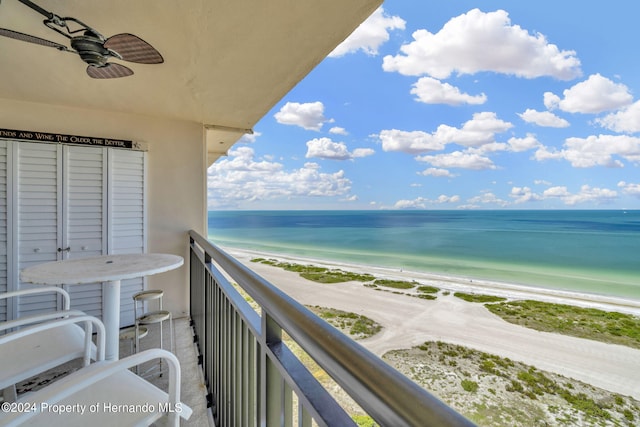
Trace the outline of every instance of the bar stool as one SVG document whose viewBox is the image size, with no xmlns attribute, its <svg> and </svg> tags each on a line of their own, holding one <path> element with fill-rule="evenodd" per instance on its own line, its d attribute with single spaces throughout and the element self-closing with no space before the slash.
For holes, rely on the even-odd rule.
<svg viewBox="0 0 640 427">
<path fill-rule="evenodd" d="M 146 290 L 133 295 L 135 324 L 134 330 L 135 338 L 135 346 L 136 352 L 139 351 L 139 340 L 142 338 L 141 333 L 143 329 L 147 330 L 146 326 L 155 324 L 159 324 L 160 336 L 160 348 L 164 349 L 163 336 L 163 322 L 168 320 L 170 328 L 170 350 L 173 354 L 173 325 L 171 312 L 163 309 L 162 302 L 163 290 Z M 149 302 L 154 300 L 158 300 L 158 309 L 151 311 L 145 311 L 145 303 Z M 139 315 L 138 306 L 140 302 L 141 308 Z M 160 370 L 162 371 L 162 363 L 160 360 Z"/>
<path fill-rule="evenodd" d="M 119 339 L 124 341 L 125 340 L 130 341 L 130 355 L 138 352 L 136 345 L 137 340 L 141 339 L 148 335 L 148 328 L 142 327 L 136 328 L 136 326 L 130 326 L 120 330 Z"/>
</svg>

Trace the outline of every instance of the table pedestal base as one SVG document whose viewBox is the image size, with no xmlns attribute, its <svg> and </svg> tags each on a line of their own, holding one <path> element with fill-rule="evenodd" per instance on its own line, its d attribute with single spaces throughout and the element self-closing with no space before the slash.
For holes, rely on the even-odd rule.
<svg viewBox="0 0 640 427">
<path fill-rule="evenodd" d="M 120 280 L 103 282 L 103 314 L 102 318 L 105 328 L 105 359 L 114 361 L 119 359 L 119 352 L 120 302 L 120 292 L 121 284 Z"/>
</svg>

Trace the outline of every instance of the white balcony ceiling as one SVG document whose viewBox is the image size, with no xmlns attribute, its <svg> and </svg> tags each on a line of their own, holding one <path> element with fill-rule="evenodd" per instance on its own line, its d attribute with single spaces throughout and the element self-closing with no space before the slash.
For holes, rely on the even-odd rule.
<svg viewBox="0 0 640 427">
<path fill-rule="evenodd" d="M 77 18 L 107 37 L 120 33 L 133 33 L 154 46 L 164 57 L 164 64 L 150 65 L 121 62 L 136 72 L 133 76 L 116 79 L 95 80 L 86 75 L 86 65 L 77 55 L 0 36 L 0 98 L 89 109 L 114 111 L 183 120 L 222 127 L 206 131 L 210 151 L 224 153 L 242 133 L 231 131 L 227 128 L 249 129 L 338 44 L 344 40 L 383 0 L 191 0 L 187 1 L 149 0 L 34 0 L 38 5 L 60 16 Z M 44 17 L 15 0 L 0 0 L 0 27 L 47 39 L 69 46 L 68 40 L 43 25 Z"/>
</svg>

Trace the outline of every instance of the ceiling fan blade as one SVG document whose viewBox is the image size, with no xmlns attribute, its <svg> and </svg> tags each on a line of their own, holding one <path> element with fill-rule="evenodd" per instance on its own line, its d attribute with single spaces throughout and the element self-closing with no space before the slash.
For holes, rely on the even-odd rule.
<svg viewBox="0 0 640 427">
<path fill-rule="evenodd" d="M 18 40 L 32 43 L 44 46 L 52 47 L 64 51 L 70 51 L 67 47 L 61 44 L 37 37 L 7 29 L 3 28 L 0 28 L 0 35 L 4 36 Z"/>
<path fill-rule="evenodd" d="M 122 59 L 130 62 L 148 64 L 158 64 L 164 62 L 162 55 L 158 51 L 145 41 L 134 35 L 126 33 L 122 33 L 113 36 L 107 39 L 104 44 L 105 48 L 112 50 L 120 55 Z"/>
<path fill-rule="evenodd" d="M 104 79 L 117 78 L 129 76 L 134 74 L 132 70 L 125 66 L 120 64 L 114 63 L 108 63 L 102 67 L 97 67 L 89 65 L 86 70 L 88 75 L 93 78 L 98 79 Z"/>
</svg>

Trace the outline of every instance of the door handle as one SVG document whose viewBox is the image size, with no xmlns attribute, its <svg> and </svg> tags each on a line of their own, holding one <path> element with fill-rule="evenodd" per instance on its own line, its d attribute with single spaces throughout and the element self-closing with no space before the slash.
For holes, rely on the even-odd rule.
<svg viewBox="0 0 640 427">
<path fill-rule="evenodd" d="M 68 247 L 64 249 L 62 248 L 58 248 L 57 251 L 60 252 L 70 252 L 71 249 L 72 248 Z"/>
</svg>

